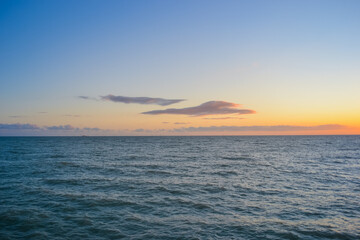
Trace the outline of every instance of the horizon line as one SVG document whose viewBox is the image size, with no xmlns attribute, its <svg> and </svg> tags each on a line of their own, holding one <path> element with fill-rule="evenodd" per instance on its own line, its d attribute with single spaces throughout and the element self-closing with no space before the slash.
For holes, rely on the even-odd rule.
<svg viewBox="0 0 360 240">
<path fill-rule="evenodd" d="M 260 135 L 70 135 L 66 136 L 62 135 L 46 135 L 40 136 L 36 135 L 32 136 L 20 136 L 22 135 L 16 136 L 0 136 L 0 138 L 5 137 L 85 137 L 83 138 L 90 137 L 230 137 L 235 136 L 233 137 L 250 136 L 248 137 L 257 136 L 270 136 L 268 137 L 275 136 L 360 136 L 360 134 L 287 134 L 281 135 L 279 134 L 269 135 L 264 135 L 258 134 Z"/>
</svg>

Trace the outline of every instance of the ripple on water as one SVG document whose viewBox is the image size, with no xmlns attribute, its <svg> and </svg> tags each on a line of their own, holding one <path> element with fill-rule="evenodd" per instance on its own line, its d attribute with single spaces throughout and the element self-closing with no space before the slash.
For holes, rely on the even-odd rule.
<svg viewBox="0 0 360 240">
<path fill-rule="evenodd" d="M 243 156 L 233 157 L 225 156 L 227 157 L 223 157 L 221 158 L 227 160 L 240 161 L 253 161 L 256 159 L 249 157 Z"/>
</svg>

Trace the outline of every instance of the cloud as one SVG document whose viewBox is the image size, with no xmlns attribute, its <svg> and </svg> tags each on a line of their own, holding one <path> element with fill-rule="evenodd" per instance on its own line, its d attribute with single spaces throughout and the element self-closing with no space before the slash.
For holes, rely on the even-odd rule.
<svg viewBox="0 0 360 240">
<path fill-rule="evenodd" d="M 87 100 L 91 99 L 91 97 L 85 96 L 78 96 L 78 98 Z"/>
<path fill-rule="evenodd" d="M 241 106 L 242 105 L 223 101 L 209 101 L 195 107 L 191 107 L 179 109 L 172 108 L 163 110 L 157 110 L 145 112 L 141 113 L 144 114 L 154 115 L 165 114 L 179 114 L 193 116 L 219 115 L 219 114 L 223 115 L 224 114 L 252 114 L 256 112 L 254 110 L 246 109 L 242 109 L 236 108 Z"/>
<path fill-rule="evenodd" d="M 22 115 L 12 115 L 7 117 L 11 118 L 21 118 L 25 116 Z"/>
<path fill-rule="evenodd" d="M 67 125 L 63 125 L 45 126 L 41 127 L 34 124 L 27 124 L 29 123 L 22 124 L 18 123 L 14 124 L 10 124 L 0 123 L 0 136 L 66 136 L 89 135 L 101 135 L 118 134 L 124 134 L 124 130 L 108 130 L 106 129 L 86 127 L 82 128 L 75 127 L 68 124 Z"/>
<path fill-rule="evenodd" d="M 220 126 L 200 127 L 196 127 L 180 128 L 174 129 L 171 131 L 178 132 L 228 132 L 249 131 L 261 131 L 270 132 L 275 131 L 273 132 L 294 131 L 300 131 L 323 130 L 334 130 L 341 129 L 345 128 L 345 126 L 336 124 L 326 124 L 328 125 L 306 126 L 285 125 L 265 126 Z"/>
<path fill-rule="evenodd" d="M 140 97 L 130 97 L 120 96 L 108 95 L 106 96 L 102 96 L 101 99 L 114 102 L 119 102 L 128 104 L 132 103 L 141 104 L 151 104 L 165 106 L 177 103 L 185 100 L 183 99 L 166 99 L 160 98 Z"/>
<path fill-rule="evenodd" d="M 78 117 L 82 117 L 79 115 L 65 114 L 67 115 L 62 115 L 68 117 L 73 117 L 77 118 Z"/>
<path fill-rule="evenodd" d="M 245 119 L 245 118 L 231 117 L 221 117 L 219 118 L 204 118 L 202 119 L 209 120 L 221 120 L 236 119 Z"/>
<path fill-rule="evenodd" d="M 29 123 L 23 124 L 18 123 L 14 124 L 8 124 L 0 123 L 0 130 L 40 130 L 44 131 L 49 130 L 57 130 L 55 131 L 61 130 L 70 131 L 68 130 L 77 131 L 101 131 L 101 130 L 105 131 L 104 129 L 96 128 L 91 128 L 87 127 L 83 128 L 77 128 L 70 125 L 61 125 L 44 127 L 40 127 L 34 124 L 27 124 Z"/>
<path fill-rule="evenodd" d="M 36 125 L 32 124 L 22 124 L 18 123 L 14 124 L 1 124 L 0 122 L 0 130 L 36 130 L 41 128 Z"/>
<path fill-rule="evenodd" d="M 174 122 L 171 124 L 179 125 L 186 124 L 190 124 L 190 122 Z M 164 124 L 169 124 L 172 122 L 161 122 Z"/>
<path fill-rule="evenodd" d="M 52 126 L 45 128 L 48 130 L 76 130 L 75 128 L 70 125 L 60 125 L 58 126 Z"/>
<path fill-rule="evenodd" d="M 103 129 L 97 128 L 91 128 L 85 127 L 87 128 L 83 128 L 82 130 L 89 131 L 100 131 Z M 81 129 L 80 128 L 80 130 L 81 130 Z"/>
<path fill-rule="evenodd" d="M 132 132 L 139 133 L 149 133 L 154 132 L 154 130 L 146 129 L 139 128 L 139 129 L 132 130 L 134 131 Z"/>
<path fill-rule="evenodd" d="M 86 100 L 93 100 L 98 101 L 98 99 L 94 97 L 84 96 L 78 96 L 78 98 Z"/>
<path fill-rule="evenodd" d="M 154 134 L 168 132 L 170 131 L 167 129 L 148 129 L 138 128 L 140 129 L 128 130 L 129 133 L 133 133 L 137 134 L 139 133 L 143 134 L 141 133 L 148 134 Z"/>
<path fill-rule="evenodd" d="M 183 101 L 185 101 L 185 99 L 165 99 L 161 98 L 141 97 L 133 97 L 119 96 L 115 96 L 110 94 L 105 96 L 101 96 L 100 99 L 94 97 L 84 96 L 77 96 L 78 98 L 86 100 L 94 100 L 96 101 L 103 100 L 107 101 L 124 103 L 129 104 L 133 103 L 136 104 L 156 105 L 165 106 L 177 103 Z"/>
<path fill-rule="evenodd" d="M 108 131 L 103 129 L 97 128 L 92 128 L 88 127 L 80 128 L 74 127 L 70 125 L 60 125 L 56 126 L 51 126 L 43 128 L 46 130 L 55 131 L 71 131 L 75 132 L 90 131 L 98 132 L 99 131 Z"/>
</svg>

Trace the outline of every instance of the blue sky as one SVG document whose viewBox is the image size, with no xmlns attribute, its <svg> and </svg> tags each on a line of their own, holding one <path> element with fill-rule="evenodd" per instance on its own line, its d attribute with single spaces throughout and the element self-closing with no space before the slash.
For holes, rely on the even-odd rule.
<svg viewBox="0 0 360 240">
<path fill-rule="evenodd" d="M 216 122 L 216 126 L 291 125 L 308 126 L 312 125 L 337 124 L 359 127 L 360 118 L 353 103 L 360 103 L 358 91 L 360 87 L 359 73 L 360 57 L 360 1 L 342 1 L 296 1 L 257 1 L 0 1 L 0 124 L 35 124 L 41 126 L 60 126 L 71 125 L 75 128 L 91 127 L 117 131 L 145 127 L 149 131 L 166 127 L 160 124 L 165 121 L 190 122 L 192 127 L 203 127 L 214 125 L 214 121 L 210 122 L 183 118 L 144 116 L 139 113 L 159 109 L 145 105 L 107 103 L 100 101 L 84 101 L 77 96 L 87 96 L 96 99 L 109 95 L 132 97 L 146 97 L 188 100 L 177 104 L 178 108 L 194 107 L 209 101 L 224 101 L 243 105 L 258 113 L 240 122 Z M 64 115 L 80 116 L 72 120 Z"/>
</svg>

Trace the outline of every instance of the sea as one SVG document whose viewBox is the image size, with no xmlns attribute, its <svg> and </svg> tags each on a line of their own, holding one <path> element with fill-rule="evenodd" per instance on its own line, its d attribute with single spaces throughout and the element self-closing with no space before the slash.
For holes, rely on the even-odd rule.
<svg viewBox="0 0 360 240">
<path fill-rule="evenodd" d="M 0 137 L 0 239 L 218 239 L 360 239 L 360 136 L 168 136 L 155 137 Z"/>
</svg>

